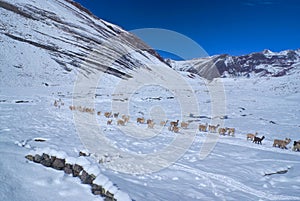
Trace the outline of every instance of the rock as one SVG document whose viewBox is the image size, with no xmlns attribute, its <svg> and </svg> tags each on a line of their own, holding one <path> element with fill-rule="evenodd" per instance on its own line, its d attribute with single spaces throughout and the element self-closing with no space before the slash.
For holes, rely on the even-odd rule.
<svg viewBox="0 0 300 201">
<path fill-rule="evenodd" d="M 104 201 L 115 201 L 117 200 L 112 197 L 106 197 L 105 196 Z"/>
<path fill-rule="evenodd" d="M 81 176 L 80 174 L 80 178 L 83 184 L 92 184 L 93 181 L 96 177 L 94 175 L 90 175 L 84 170 L 83 169 Z"/>
<path fill-rule="evenodd" d="M 57 170 L 63 170 L 65 166 L 65 159 L 55 158 L 55 159 L 52 164 L 52 167 Z"/>
<path fill-rule="evenodd" d="M 24 157 L 30 161 L 33 161 L 34 159 L 35 158 L 31 155 L 28 155 Z"/>
<path fill-rule="evenodd" d="M 99 195 L 103 196 L 105 201 L 116 201 L 115 197 L 114 199 L 114 194 L 104 189 L 101 185 L 95 184 L 93 184 L 93 182 L 96 178 L 95 174 L 90 174 L 84 170 L 82 166 L 77 164 L 71 165 L 73 164 L 66 163 L 65 159 L 58 158 L 54 156 L 50 156 L 47 154 L 43 153 L 42 156 L 38 154 L 34 156 L 30 155 L 25 156 L 25 158 L 31 161 L 33 161 L 37 163 L 41 163 L 43 165 L 47 167 L 51 167 L 57 170 L 62 170 L 67 174 L 72 174 L 74 178 L 75 177 L 79 177 L 82 183 L 84 184 L 88 184 L 91 186 L 91 190 L 94 195 Z"/>
<path fill-rule="evenodd" d="M 41 162 L 40 163 L 45 166 L 47 167 L 51 167 L 52 163 L 50 156 L 47 154 L 43 153 Z"/>
<path fill-rule="evenodd" d="M 107 191 L 105 195 L 106 195 L 107 200 L 112 201 L 116 200 L 114 199 L 114 195 L 108 191 Z M 104 200 L 106 201 L 106 199 Z"/>
<path fill-rule="evenodd" d="M 32 160 L 36 163 L 40 163 L 42 160 L 42 156 L 41 156 L 37 154 L 33 157 L 35 158 Z"/>
<path fill-rule="evenodd" d="M 80 173 L 83 169 L 82 166 L 75 164 L 74 166 L 73 164 L 72 171 L 73 177 L 78 177 Z"/>
<path fill-rule="evenodd" d="M 105 190 L 100 186 L 96 184 L 92 184 L 91 187 L 92 185 L 92 193 L 95 195 L 104 195 L 105 194 Z"/>
<path fill-rule="evenodd" d="M 50 157 L 51 161 L 51 164 L 55 161 L 56 157 L 57 156 L 52 156 Z"/>
<path fill-rule="evenodd" d="M 83 156 L 86 157 L 91 155 L 88 153 L 83 152 L 85 151 L 80 151 L 79 154 L 79 156 Z"/>
<path fill-rule="evenodd" d="M 73 169 L 72 171 L 72 165 L 67 163 L 66 165 L 65 163 L 64 172 L 67 174 L 72 174 Z"/>
</svg>

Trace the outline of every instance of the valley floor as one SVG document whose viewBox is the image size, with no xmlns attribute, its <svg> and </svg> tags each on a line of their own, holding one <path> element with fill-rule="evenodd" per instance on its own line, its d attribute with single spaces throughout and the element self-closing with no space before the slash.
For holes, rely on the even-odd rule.
<svg viewBox="0 0 300 201">
<path fill-rule="evenodd" d="M 148 86 L 144 89 L 138 89 L 135 93 L 131 94 L 128 102 L 129 114 L 131 118 L 127 126 L 147 131 L 146 125 L 138 125 L 134 119 L 142 116 L 146 118 L 157 117 L 155 125 L 159 125 L 160 116 L 150 113 L 159 107 L 164 109 L 165 118 L 173 120 L 182 119 L 193 121 L 187 129 L 181 129 L 179 133 L 170 132 L 167 127 L 159 129 L 159 134 L 145 139 L 130 136 L 117 126 L 114 118 L 112 125 L 106 125 L 107 120 L 103 115 L 104 111 L 110 111 L 112 106 L 111 100 L 115 98 L 113 90 L 100 86 L 96 91 L 95 108 L 102 112 L 100 116 L 95 114 L 95 118 L 106 137 L 121 152 L 133 152 L 137 154 L 147 154 L 158 151 L 172 143 L 175 138 L 194 133 L 192 144 L 183 153 L 182 157 L 165 168 L 153 173 L 137 174 L 127 174 L 131 170 L 119 163 L 117 153 L 103 153 L 111 156 L 111 161 L 108 160 L 98 166 L 105 175 L 122 190 L 128 193 L 133 200 L 264 200 L 300 200 L 299 192 L 300 188 L 300 152 L 293 152 L 291 148 L 294 140 L 300 140 L 300 110 L 299 106 L 300 94 L 298 90 L 300 83 L 297 74 L 280 78 L 259 78 L 243 79 L 225 78 L 218 81 L 223 83 L 225 96 L 226 118 L 222 119 L 224 126 L 237 128 L 235 137 L 225 136 L 218 138 L 215 147 L 204 159 L 200 159 L 200 151 L 209 135 L 219 135 L 196 131 L 199 123 L 211 123 L 211 101 L 211 94 L 204 81 L 198 78 L 188 78 L 188 74 L 182 73 L 194 91 L 199 107 L 200 117 L 181 115 L 180 104 L 175 95 L 159 86 Z M 1 154 L 0 167 L 0 199 L 13 201 L 28 200 L 101 200 L 101 198 L 92 195 L 88 186 L 81 184 L 77 179 L 67 176 L 62 173 L 36 164 L 30 163 L 24 158 L 29 151 L 37 147 L 48 147 L 52 149 L 65 151 L 69 156 L 77 156 L 79 151 L 86 148 L 83 144 L 85 140 L 77 133 L 73 116 L 79 111 L 71 111 L 68 106 L 73 105 L 72 87 L 57 87 L 39 88 L 0 88 L 0 150 Z M 287 137 L 292 139 L 286 151 L 272 146 L 274 138 L 283 139 Z M 265 140 L 259 145 L 246 140 L 246 133 L 253 133 L 257 131 L 259 136 L 266 136 Z M 53 101 L 60 99 L 65 103 L 59 108 L 53 106 Z M 113 171 L 115 163 L 128 172 Z M 46 142 L 35 142 L 33 138 L 44 138 Z M 278 172 L 282 170 L 287 171 L 283 174 L 264 175 Z M 122 94 L 118 94 L 117 102 L 124 98 Z M 17 146 L 23 143 L 25 147 Z M 99 142 L 95 141 L 94 146 Z"/>
</svg>

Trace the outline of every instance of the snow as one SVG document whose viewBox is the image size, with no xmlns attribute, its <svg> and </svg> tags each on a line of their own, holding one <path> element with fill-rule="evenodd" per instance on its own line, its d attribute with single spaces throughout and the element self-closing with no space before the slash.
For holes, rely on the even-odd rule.
<svg viewBox="0 0 300 201">
<path fill-rule="evenodd" d="M 74 200 L 82 198 L 76 194 L 72 195 L 74 188 L 86 198 L 96 199 L 87 188 L 75 179 L 61 179 L 67 177 L 57 171 L 27 162 L 24 157 L 28 152 L 32 155 L 46 153 L 66 158 L 66 163 L 83 165 L 90 174 L 97 175 L 94 183 L 108 188 L 121 198 L 128 201 L 126 192 L 135 200 L 206 200 L 238 199 L 255 200 L 299 200 L 299 175 L 296 170 L 300 168 L 299 158 L 300 154 L 291 150 L 292 143 L 288 145 L 288 151 L 272 147 L 273 139 L 283 139 L 288 136 L 293 140 L 299 140 L 300 120 L 298 104 L 299 98 L 299 74 L 296 69 L 292 74 L 278 78 L 230 78 L 216 79 L 215 82 L 223 82 L 227 99 L 226 103 L 228 119 L 225 119 L 225 126 L 236 128 L 236 137 L 222 136 L 213 150 L 204 160 L 200 160 L 198 154 L 207 134 L 199 132 L 195 137 L 194 142 L 181 158 L 166 168 L 158 172 L 139 175 L 132 175 L 110 170 L 110 166 L 118 164 L 120 155 L 116 153 L 102 153 L 112 158 L 103 165 L 101 172 L 91 157 L 78 157 L 78 150 L 85 150 L 78 137 L 74 128 L 72 117 L 74 113 L 67 108 L 72 104 L 72 98 L 68 96 L 62 98 L 66 105 L 56 109 L 52 104 L 58 91 L 68 95 L 70 87 L 62 88 L 51 87 L 48 91 L 44 91 L 38 95 L 25 87 L 17 96 L 13 94 L 11 89 L 1 88 L 1 94 L 0 98 L 7 101 L 0 103 L 1 115 L 0 142 L 3 155 L 9 153 L 8 157 L 4 157 L 3 161 L 16 170 L 20 167 L 26 171 L 20 179 L 17 173 L 6 168 L 9 166 L 1 166 L 1 171 L 13 178 L 5 183 L 1 184 L 3 189 L 8 189 L 21 181 L 30 185 L 14 198 L 9 196 L 9 200 L 35 200 L 32 194 L 27 194 L 25 198 L 23 194 L 31 189 L 37 198 L 47 200 L 50 191 L 45 188 L 50 185 L 51 189 L 57 189 L 56 199 L 61 199 L 68 196 Z M 138 139 L 119 133 L 115 122 L 111 125 L 106 125 L 105 117 L 101 114 L 97 119 L 107 137 L 118 147 L 122 150 L 145 154 L 160 150 L 171 142 L 175 135 L 164 128 L 162 134 L 148 139 Z M 143 113 L 146 118 L 151 118 L 151 112 L 147 109 L 159 104 L 165 111 L 167 119 L 176 119 L 178 111 L 171 109 L 178 104 L 176 100 L 165 98 L 173 95 L 163 88 L 155 86 L 149 86 L 132 95 L 130 102 L 130 124 L 135 124 L 134 119 Z M 193 79 L 188 78 L 187 73 L 182 73 L 183 78 L 189 82 L 195 92 L 202 109 L 201 115 L 211 117 L 209 95 L 202 79 L 197 77 Z M 100 82 L 101 86 L 96 93 L 103 95 L 96 99 L 96 107 L 101 106 L 101 111 L 109 111 L 111 94 L 111 83 L 117 83 L 115 78 L 109 76 L 102 79 L 109 85 L 107 87 Z M 262 145 L 258 145 L 246 140 L 246 133 L 258 131 L 259 136 L 266 135 Z M 24 98 L 25 93 L 28 100 L 36 100 L 32 103 L 17 104 L 12 100 Z M 276 172 L 282 170 L 288 170 L 286 174 L 263 175 Z M 29 150 L 22 146 L 16 146 L 15 142 L 31 146 Z M 2 189 L 0 196 L 7 198 L 8 194 Z M 43 142 L 34 142 L 36 138 L 48 139 Z M 201 123 L 210 123 L 210 119 L 200 119 Z M 180 131 L 182 136 L 192 128 Z M 138 125 L 142 129 L 147 129 L 145 125 Z M 151 97 L 161 97 L 161 99 L 151 99 Z M 67 189 L 61 190 L 67 184 Z M 26 118 L 29 114 L 33 118 Z M 37 89 L 32 91 L 41 91 Z"/>
<path fill-rule="evenodd" d="M 118 151 L 110 152 L 99 145 L 96 137 L 100 132 L 90 129 L 93 125 L 86 124 L 87 131 L 85 140 L 80 136 L 74 118 L 78 111 L 70 111 L 68 107 L 74 104 L 74 100 L 84 95 L 74 93 L 74 82 L 78 72 L 67 73 L 54 61 L 48 52 L 37 47 L 32 47 L 11 39 L 1 33 L 0 40 L 2 49 L 10 51 L 1 51 L 0 62 L 1 66 L 0 89 L 0 179 L 0 200 L 20 201 L 51 200 L 104 200 L 98 196 L 91 194 L 90 186 L 81 184 L 80 180 L 56 170 L 30 162 L 24 158 L 28 154 L 32 155 L 45 153 L 66 159 L 66 163 L 82 165 L 87 172 L 96 176 L 94 183 L 106 187 L 108 191 L 114 193 L 117 200 L 128 201 L 132 199 L 150 201 L 183 200 L 300 200 L 299 152 L 291 151 L 292 143 L 284 150 L 272 147 L 274 138 L 283 139 L 287 137 L 299 141 L 300 123 L 300 74 L 299 67 L 291 70 L 288 75 L 276 78 L 272 77 L 228 78 L 216 79 L 210 82 L 199 77 L 189 78 L 189 73 L 179 72 L 188 85 L 188 89 L 176 82 L 171 82 L 169 88 L 164 85 L 143 85 L 143 78 L 136 79 L 137 88 L 132 91 L 126 90 L 128 82 L 109 75 L 102 76 L 96 88 L 95 110 L 103 112 L 101 116 L 83 113 L 84 121 L 95 116 L 98 129 L 103 132 L 109 143 Z M 224 85 L 224 90 L 220 89 L 217 94 L 226 93 L 224 102 L 227 118 L 222 120 L 225 127 L 236 127 L 236 137 L 221 136 L 212 151 L 202 160 L 199 153 L 205 143 L 211 143 L 210 134 L 197 131 L 197 124 L 213 123 L 218 118 L 212 111 L 212 104 L 223 96 L 214 96 L 209 86 L 218 83 Z M 48 42 L 76 51 L 80 51 L 69 44 L 63 43 L 32 31 L 34 29 L 56 37 L 65 34 L 59 29 L 26 20 L 1 8 L 0 22 L 10 22 L 12 26 L 6 27 L 7 31 L 37 42 Z M 137 163 L 136 158 L 126 158 L 123 153 L 130 153 L 137 157 L 140 162 L 152 153 L 157 154 L 162 158 L 172 158 L 172 153 L 163 152 L 176 138 L 185 139 L 186 136 L 193 136 L 191 144 L 178 159 L 158 171 L 144 173 L 149 168 Z M 102 37 L 99 33 L 77 18 L 65 6 L 64 1 L 37 1 L 26 2 L 49 11 L 55 10 L 61 14 L 63 19 L 69 23 L 82 26 L 84 29 L 76 29 L 79 33 Z M 166 120 L 193 120 L 189 128 L 176 134 L 169 131 L 167 127 L 159 127 L 159 121 Z M 123 127 L 118 126 L 114 118 L 111 126 L 106 124 L 107 119 L 103 115 L 106 110 L 130 115 L 129 124 Z M 189 104 L 187 95 L 195 95 L 200 112 L 198 119 L 181 112 L 182 104 Z M 131 56 L 143 64 L 160 64 L 159 60 L 143 50 L 145 56 L 133 51 Z M 153 118 L 156 124 L 154 130 L 150 131 L 145 124 L 137 125 L 135 119 L 142 116 L 148 119 Z M 259 145 L 246 140 L 246 133 L 256 133 L 267 138 Z M 194 59 L 184 66 L 183 71 L 196 63 L 209 64 L 210 58 Z M 65 104 L 59 108 L 53 106 L 54 100 L 61 98 Z M 163 69 L 157 74 L 153 74 L 150 78 L 171 74 Z M 127 46 L 119 43 L 114 45 L 125 51 L 133 50 Z M 88 157 L 78 157 L 79 150 L 92 154 Z M 176 70 L 181 70 L 183 61 L 174 62 Z M 84 16 L 101 26 L 106 27 L 104 23 L 100 22 L 88 16 Z M 178 99 L 178 94 L 186 96 L 183 103 Z M 87 141 L 94 145 L 93 150 L 85 146 Z M 264 175 L 287 170 L 285 174 Z M 49 88 L 41 85 L 46 82 L 50 82 Z M 22 0 L 12 0 L 19 4 L 23 4 Z M 106 159 L 100 165 L 98 158 Z M 41 143 L 35 139 L 47 139 Z M 29 102 L 17 103 L 20 99 Z M 128 106 L 115 104 L 122 102 Z M 133 163 L 122 163 L 126 160 Z M 142 71 L 136 70 L 138 75 Z"/>
<path fill-rule="evenodd" d="M 100 173 L 101 172 L 98 166 L 96 165 L 91 165 L 89 168 L 85 169 L 86 172 L 91 175 L 93 174 L 94 176 L 98 176 Z"/>
<path fill-rule="evenodd" d="M 105 185 L 109 180 L 106 176 L 102 175 L 98 175 L 96 179 L 95 179 L 93 183 L 94 183 L 101 186 Z"/>
<path fill-rule="evenodd" d="M 123 193 L 125 192 L 119 190 L 119 191 L 116 192 L 114 197 L 118 200 L 123 201 L 131 201 L 131 200 L 127 193 Z"/>
</svg>

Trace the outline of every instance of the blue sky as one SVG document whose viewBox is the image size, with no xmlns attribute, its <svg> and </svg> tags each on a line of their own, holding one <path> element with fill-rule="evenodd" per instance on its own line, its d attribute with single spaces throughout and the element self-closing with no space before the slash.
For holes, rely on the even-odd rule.
<svg viewBox="0 0 300 201">
<path fill-rule="evenodd" d="M 296 49 L 300 48 L 300 1 L 296 0 L 192 0 L 187 0 L 183 1 L 175 0 L 171 1 L 153 0 L 75 0 L 91 11 L 100 18 L 118 25 L 129 31 L 134 29 L 147 28 L 160 28 L 172 30 L 182 34 L 190 38 L 200 44 L 209 55 L 222 54 L 241 55 L 261 51 L 265 49 L 269 49 L 276 52 L 287 49 Z"/>
</svg>

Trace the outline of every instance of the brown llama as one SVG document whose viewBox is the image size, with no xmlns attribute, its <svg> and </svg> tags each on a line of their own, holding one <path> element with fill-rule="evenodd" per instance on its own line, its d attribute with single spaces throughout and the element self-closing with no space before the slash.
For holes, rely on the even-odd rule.
<svg viewBox="0 0 300 201">
<path fill-rule="evenodd" d="M 248 140 L 249 139 L 253 141 L 255 137 L 256 137 L 258 133 L 256 132 L 255 134 L 249 133 L 245 136 L 247 136 L 246 139 Z"/>
<path fill-rule="evenodd" d="M 291 139 L 289 138 L 285 138 L 285 140 L 281 140 L 275 139 L 273 145 L 273 147 L 279 146 L 278 147 L 283 149 L 287 149 L 286 145 L 290 143 L 291 141 Z"/>
<path fill-rule="evenodd" d="M 199 131 L 204 132 L 208 131 L 207 130 L 208 124 L 206 123 L 205 125 L 201 124 L 199 126 Z"/>
<path fill-rule="evenodd" d="M 187 122 L 181 122 L 181 128 L 187 129 L 187 128 L 189 125 L 189 123 Z"/>
<path fill-rule="evenodd" d="M 113 120 L 111 119 L 107 121 L 107 125 L 111 125 Z"/>
<path fill-rule="evenodd" d="M 125 121 L 120 119 L 117 121 L 117 125 L 125 126 Z"/>
<path fill-rule="evenodd" d="M 208 128 L 209 132 L 216 133 L 217 129 L 220 125 L 218 123 L 216 126 L 212 125 L 208 125 L 210 126 Z"/>
<path fill-rule="evenodd" d="M 143 124 L 144 122 L 145 124 L 145 120 L 142 116 L 142 118 L 137 118 L 137 123 Z"/>
<path fill-rule="evenodd" d="M 179 120 L 175 121 L 172 121 L 170 122 L 170 126 L 178 126 Z"/>
</svg>

